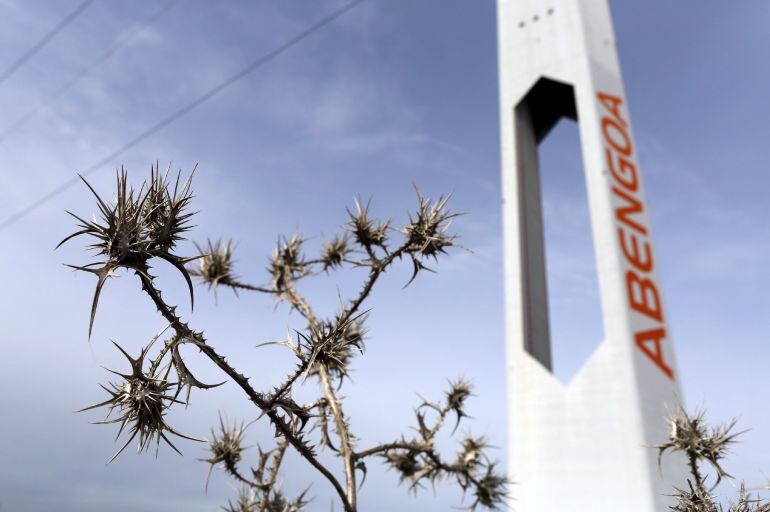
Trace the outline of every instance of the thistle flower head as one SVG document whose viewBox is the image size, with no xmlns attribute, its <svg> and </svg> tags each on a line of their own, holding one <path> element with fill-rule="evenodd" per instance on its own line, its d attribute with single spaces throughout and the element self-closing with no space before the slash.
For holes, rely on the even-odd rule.
<svg viewBox="0 0 770 512">
<path fill-rule="evenodd" d="M 446 248 L 454 245 L 456 235 L 448 234 L 452 219 L 460 214 L 449 211 L 446 207 L 451 195 L 439 197 L 436 201 L 432 201 L 421 194 L 420 190 L 415 187 L 418 197 L 418 208 L 415 216 L 409 215 L 409 223 L 401 230 L 408 242 L 407 251 L 418 256 L 436 258 L 441 253 L 445 253 Z"/>
<path fill-rule="evenodd" d="M 349 362 L 356 351 L 362 352 L 365 332 L 363 326 L 366 315 L 365 313 L 343 322 L 339 317 L 332 321 L 321 321 L 317 328 L 310 328 L 308 335 L 303 335 L 309 360 L 311 361 L 309 374 L 316 374 L 315 365 L 320 365 L 326 368 L 328 372 L 340 379 L 346 376 Z"/>
<path fill-rule="evenodd" d="M 446 393 L 446 409 L 454 412 L 456 416 L 456 423 L 453 432 L 456 430 L 462 418 L 467 416 L 464 408 L 467 398 L 471 396 L 472 392 L 472 384 L 467 380 L 463 378 L 460 378 L 455 381 L 450 381 L 450 389 Z"/>
<path fill-rule="evenodd" d="M 210 238 L 207 242 L 206 247 L 201 247 L 196 243 L 195 245 L 200 255 L 198 262 L 198 268 L 188 269 L 191 275 L 198 277 L 202 282 L 207 284 L 209 288 L 213 288 L 216 295 L 219 284 L 229 282 L 236 279 L 232 272 L 234 262 L 233 258 L 234 244 L 231 240 L 224 241 L 220 240 L 213 242 Z"/>
<path fill-rule="evenodd" d="M 670 510 L 673 512 L 724 512 L 724 508 L 708 490 L 693 485 L 692 482 L 688 481 L 689 490 L 685 490 L 677 488 L 675 494 L 671 495 L 676 499 L 676 503 Z M 743 482 L 739 491 L 738 500 L 729 504 L 728 512 L 770 512 L 770 503 L 766 503 L 762 499 L 753 497 L 748 493 Z"/>
<path fill-rule="evenodd" d="M 222 507 L 225 512 L 256 512 L 259 510 L 260 502 L 260 497 L 256 491 L 248 487 L 244 486 L 239 489 L 238 494 L 234 502 L 229 500 L 227 506 Z"/>
<path fill-rule="evenodd" d="M 147 190 L 144 205 L 144 212 L 147 238 L 159 249 L 169 251 L 173 249 L 178 241 L 182 240 L 183 234 L 191 228 L 189 221 L 195 212 L 188 212 L 187 208 L 193 197 L 191 189 L 191 181 L 195 171 L 195 167 L 186 180 L 180 184 L 181 172 L 177 173 L 172 192 L 168 178 L 169 178 L 170 165 L 161 177 L 157 163 L 151 170 L 150 178 L 146 185 Z"/>
<path fill-rule="evenodd" d="M 721 466 L 720 462 L 729 452 L 730 448 L 738 436 L 745 432 L 731 432 L 735 426 L 737 420 L 735 419 L 723 426 L 711 427 L 705 422 L 705 410 L 700 409 L 689 415 L 683 408 L 679 407 L 668 419 L 670 429 L 669 440 L 665 443 L 655 446 L 659 452 L 659 464 L 664 453 L 668 451 L 681 452 L 685 453 L 692 463 L 704 461 L 709 463 L 716 472 L 717 476 L 716 484 L 724 477 L 732 478 Z"/>
<path fill-rule="evenodd" d="M 306 265 L 302 253 L 302 245 L 305 240 L 298 235 L 294 235 L 290 238 L 279 238 L 270 261 L 270 265 L 268 269 L 271 275 L 272 286 L 276 291 L 281 292 L 289 288 L 295 279 L 304 275 L 307 271 Z"/>
<path fill-rule="evenodd" d="M 176 401 L 170 393 L 177 386 L 167 381 L 168 370 L 162 375 L 152 369 L 146 373 L 143 369 L 144 361 L 150 346 L 146 346 L 137 358 L 132 358 L 122 347 L 113 342 L 130 363 L 132 373 L 124 374 L 109 369 L 123 380 L 110 383 L 110 387 L 101 386 L 110 394 L 109 400 L 84 408 L 80 412 L 100 407 L 107 407 L 108 411 L 106 419 L 97 424 L 120 424 L 118 438 L 127 427 L 129 438 L 116 454 L 111 458 L 110 463 L 138 436 L 138 452 L 144 451 L 155 441 L 157 452 L 161 439 L 177 452 L 181 454 L 165 434 L 170 433 L 189 440 L 202 441 L 179 433 L 166 423 L 165 416 L 170 405 Z M 117 411 L 117 418 L 110 419 L 112 413 Z"/>
<path fill-rule="evenodd" d="M 486 459 L 485 451 L 490 447 L 484 437 L 474 438 L 468 435 L 462 442 L 457 458 L 457 466 L 469 471 L 474 469 L 483 463 Z"/>
<path fill-rule="evenodd" d="M 386 464 L 399 473 L 401 481 L 411 479 L 416 476 L 423 467 L 419 460 L 419 453 L 415 450 L 402 450 L 388 450 L 383 454 Z"/>
<path fill-rule="evenodd" d="M 305 509 L 309 501 L 305 499 L 306 491 L 303 491 L 298 497 L 291 501 L 278 489 L 274 489 L 268 497 L 264 510 L 267 512 L 300 512 Z"/>
<path fill-rule="evenodd" d="M 359 198 L 355 198 L 354 202 L 355 206 L 355 212 L 347 211 L 350 218 L 347 225 L 347 229 L 351 232 L 356 242 L 365 248 L 380 247 L 384 248 L 387 240 L 387 232 L 390 225 L 390 221 L 385 221 L 377 222 L 369 217 L 370 200 L 363 207 Z"/>
<path fill-rule="evenodd" d="M 770 503 L 765 502 L 760 498 L 755 498 L 748 493 L 745 487 L 745 484 L 741 483 L 738 500 L 738 501 L 730 504 L 730 512 L 770 512 Z"/>
<path fill-rule="evenodd" d="M 237 423 L 229 424 L 220 412 L 219 419 L 219 431 L 216 433 L 212 427 L 212 438 L 209 442 L 209 447 L 210 457 L 202 460 L 210 464 L 209 471 L 206 480 L 206 488 L 207 490 L 210 475 L 214 467 L 220 464 L 228 471 L 235 471 L 238 463 L 243 459 L 242 454 L 246 449 L 243 445 L 243 439 L 248 425 L 241 423 L 239 426 Z"/>
<path fill-rule="evenodd" d="M 721 506 L 716 503 L 711 493 L 704 489 L 696 487 L 688 480 L 689 490 L 675 488 L 675 494 L 671 495 L 677 499 L 676 504 L 671 509 L 672 512 L 722 512 Z"/>
<path fill-rule="evenodd" d="M 418 208 L 415 215 L 409 214 L 409 223 L 401 231 L 405 238 L 405 251 L 411 258 L 413 265 L 413 274 L 405 286 L 409 286 L 421 270 L 433 271 L 425 265 L 424 260 L 430 258 L 437 260 L 439 254 L 446 253 L 446 248 L 456 245 L 456 235 L 448 233 L 453 218 L 460 214 L 448 211 L 446 206 L 451 195 L 439 197 L 435 202 L 423 197 L 419 189 L 415 186 L 418 198 Z"/>
<path fill-rule="evenodd" d="M 496 510 L 505 505 L 509 497 L 508 486 L 508 481 L 505 476 L 496 472 L 494 464 L 490 464 L 482 477 L 473 483 L 473 490 L 474 502 L 469 506 L 470 510 L 474 510 L 480 506 L 490 510 Z"/>
<path fill-rule="evenodd" d="M 89 331 L 90 337 L 101 290 L 108 278 L 114 276 L 117 270 L 121 268 L 132 270 L 149 279 L 149 261 L 153 258 L 161 258 L 174 266 L 183 276 L 187 282 L 192 305 L 193 293 L 191 278 L 184 265 L 196 258 L 184 258 L 172 253 L 181 237 L 190 227 L 188 223 L 193 213 L 186 211 L 193 194 L 190 189 L 192 173 L 183 184 L 179 185 L 180 175 L 177 175 L 173 193 L 169 190 L 167 174 L 161 177 L 156 167 L 152 167 L 150 181 L 143 183 L 138 192 L 128 185 L 126 171 L 121 168 L 116 177 L 116 196 L 112 203 L 105 202 L 81 175 L 83 181 L 95 197 L 100 215 L 89 222 L 68 211 L 78 222 L 79 230 L 63 239 L 57 247 L 71 239 L 84 234 L 96 239 L 89 247 L 104 259 L 83 266 L 67 265 L 77 270 L 93 273 L 98 279 L 92 303 Z"/>
<path fill-rule="evenodd" d="M 324 271 L 342 266 L 343 261 L 352 250 L 349 243 L 349 237 L 346 235 L 342 236 L 336 235 L 332 240 L 325 243 L 322 249 L 322 253 L 321 257 Z"/>
</svg>

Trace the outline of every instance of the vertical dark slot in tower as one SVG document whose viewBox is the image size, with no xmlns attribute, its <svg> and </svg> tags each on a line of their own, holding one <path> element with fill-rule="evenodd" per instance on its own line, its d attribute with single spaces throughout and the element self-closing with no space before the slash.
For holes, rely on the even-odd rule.
<svg viewBox="0 0 770 512">
<path fill-rule="evenodd" d="M 547 78 L 541 78 L 516 108 L 517 144 L 522 150 L 519 154 L 518 175 L 521 198 L 522 247 L 521 262 L 525 281 L 523 302 L 526 308 L 524 331 L 526 351 L 563 381 L 568 381 L 600 341 L 603 333 L 590 222 L 589 218 L 573 87 Z"/>
</svg>

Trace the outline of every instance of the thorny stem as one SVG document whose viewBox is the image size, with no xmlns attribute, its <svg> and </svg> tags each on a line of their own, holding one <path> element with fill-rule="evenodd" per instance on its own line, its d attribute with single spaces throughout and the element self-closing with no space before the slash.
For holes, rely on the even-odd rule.
<svg viewBox="0 0 770 512">
<path fill-rule="evenodd" d="M 348 426 L 340 403 L 336 396 L 330 375 L 324 365 L 316 365 L 335 422 L 336 430 L 340 443 L 339 453 L 343 461 L 346 478 L 347 496 L 345 503 L 350 509 L 355 510 L 357 505 L 357 490 L 355 468 L 355 458 Z M 359 309 L 364 301 L 369 295 L 374 285 L 380 276 L 395 259 L 402 256 L 409 245 L 406 243 L 382 259 L 377 258 L 371 248 L 366 248 L 371 260 L 369 275 L 362 289 L 356 298 L 352 300 L 340 317 L 339 324 L 344 325 Z M 318 320 L 306 299 L 289 283 L 282 292 L 286 299 L 308 322 L 311 328 L 318 328 Z M 242 288 L 263 291 L 259 287 L 243 286 Z M 297 372 L 294 379 L 290 379 L 291 384 L 301 372 Z M 440 424 L 436 424 L 435 430 L 439 428 Z M 273 396 L 281 396 L 278 392 Z"/>
<path fill-rule="evenodd" d="M 323 384 L 325 394 L 332 410 L 335 422 L 337 434 L 340 439 L 340 455 L 343 460 L 346 477 L 348 502 L 349 506 L 355 510 L 357 498 L 356 494 L 357 490 L 356 482 L 355 467 L 352 445 L 349 430 L 342 410 L 333 388 L 329 374 L 325 366 L 317 365 L 320 378 Z"/>
<path fill-rule="evenodd" d="M 353 454 L 348 426 L 345 421 L 343 411 L 334 391 L 330 376 L 325 366 L 317 364 L 317 370 L 323 385 L 325 394 L 333 413 L 337 434 L 340 440 L 340 456 L 342 457 L 346 476 L 347 494 L 346 503 L 352 510 L 356 510 L 357 492 L 355 469 L 352 455 Z M 317 328 L 318 322 L 312 310 L 304 297 L 297 292 L 292 286 L 287 286 L 285 293 L 289 301 L 307 320 L 312 328 Z"/>
<path fill-rule="evenodd" d="M 697 489 L 702 492 L 705 492 L 705 488 L 703 482 L 703 478 L 698 467 L 697 460 L 697 454 L 693 452 L 689 451 L 687 452 L 691 475 L 694 477 Z"/>
<path fill-rule="evenodd" d="M 163 347 L 159 350 L 158 354 L 155 359 L 152 360 L 150 366 L 149 374 L 153 375 L 160 365 L 160 364 L 169 351 L 179 340 L 178 336 L 174 336 L 164 342 Z"/>
<path fill-rule="evenodd" d="M 149 268 L 145 266 L 136 272 L 141 281 L 143 290 L 151 299 L 160 313 L 172 326 L 180 338 L 189 338 L 199 349 L 203 353 L 238 385 L 247 394 L 251 401 L 267 415 L 271 422 L 293 447 L 331 483 L 343 501 L 346 512 L 355 512 L 348 503 L 346 494 L 339 482 L 317 459 L 307 445 L 295 435 L 292 428 L 275 410 L 271 409 L 267 400 L 248 383 L 248 379 L 234 368 L 208 344 L 202 334 L 195 332 L 175 314 L 175 308 L 167 305 L 161 297 L 161 292 L 155 286 L 148 274 Z"/>
<path fill-rule="evenodd" d="M 275 484 L 282 460 L 288 444 L 284 441 L 280 441 L 276 449 L 276 452 L 273 457 L 273 461 L 270 470 L 270 476 L 268 482 L 263 485 L 263 495 L 259 507 L 259 512 L 265 512 L 266 509 L 269 502 L 269 495 Z"/>
<path fill-rule="evenodd" d="M 245 290 L 271 294 L 276 294 L 277 292 L 272 289 L 260 286 L 253 285 L 245 283 L 229 278 L 224 278 L 218 283 L 220 284 L 238 290 Z"/>
<path fill-rule="evenodd" d="M 398 257 L 402 256 L 408 245 L 404 244 L 395 251 L 381 260 L 375 258 L 372 263 L 368 278 L 359 294 L 346 309 L 340 320 L 340 325 L 342 325 L 350 319 L 358 310 L 363 302 L 369 295 L 376 281 L 389 265 Z"/>
<path fill-rule="evenodd" d="M 409 450 L 420 453 L 429 459 L 433 466 L 446 472 L 454 474 L 462 472 L 462 469 L 455 464 L 448 464 L 444 462 L 439 454 L 434 449 L 430 443 L 413 441 L 409 442 L 405 441 L 397 441 L 391 443 L 381 444 L 353 454 L 353 460 L 360 460 L 374 455 L 383 454 L 393 450 Z M 479 485 L 479 480 L 467 472 L 463 472 L 466 479 L 475 485 Z"/>
<path fill-rule="evenodd" d="M 257 482 L 249 480 L 241 474 L 235 464 L 230 463 L 226 463 L 225 466 L 226 471 L 237 480 L 246 485 L 250 487 L 255 488 L 259 487 L 259 484 Z"/>
<path fill-rule="evenodd" d="M 427 445 L 419 443 L 402 441 L 395 442 L 378 445 L 362 451 L 353 453 L 354 460 L 359 460 L 374 455 L 396 449 L 413 450 L 424 451 L 428 449 Z"/>
<path fill-rule="evenodd" d="M 307 301 L 289 284 L 283 292 L 291 305 L 300 312 L 301 315 L 306 318 L 311 327 L 316 328 L 319 323 Z"/>
<path fill-rule="evenodd" d="M 427 438 L 432 440 L 445 421 L 446 416 L 449 410 L 444 408 L 439 407 L 438 409 L 439 417 L 436 422 L 434 426 L 427 435 Z"/>
</svg>

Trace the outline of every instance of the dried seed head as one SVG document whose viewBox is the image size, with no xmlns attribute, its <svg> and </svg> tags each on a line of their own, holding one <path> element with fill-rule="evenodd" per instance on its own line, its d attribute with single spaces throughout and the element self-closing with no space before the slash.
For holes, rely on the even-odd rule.
<svg viewBox="0 0 770 512">
<path fill-rule="evenodd" d="M 187 283 L 192 304 L 193 294 L 191 278 L 184 265 L 196 258 L 183 258 L 171 252 L 184 233 L 190 228 L 188 223 L 193 214 L 186 211 L 192 196 L 190 189 L 192 173 L 180 187 L 178 176 L 172 195 L 166 175 L 161 178 L 155 166 L 151 171 L 150 181 L 142 184 L 137 194 L 127 183 L 127 172 L 121 168 L 117 175 L 115 200 L 109 204 L 102 199 L 85 179 L 80 177 L 96 198 L 100 216 L 89 222 L 69 212 L 79 223 L 80 229 L 60 242 L 59 246 L 71 239 L 81 235 L 89 235 L 97 240 L 88 247 L 97 251 L 103 260 L 82 266 L 68 265 L 74 269 L 92 273 L 97 276 L 98 280 L 92 304 L 89 331 L 90 336 L 101 290 L 107 279 L 115 275 L 116 271 L 121 268 L 132 270 L 148 278 L 149 260 L 158 257 L 170 263 L 183 275 Z"/>
<path fill-rule="evenodd" d="M 306 274 L 307 270 L 304 258 L 301 252 L 302 246 L 305 240 L 298 235 L 293 235 L 290 239 L 284 238 L 279 239 L 277 243 L 270 261 L 270 265 L 268 269 L 271 275 L 273 288 L 278 292 L 282 292 L 289 288 L 294 280 Z"/>
<path fill-rule="evenodd" d="M 460 378 L 455 381 L 450 381 L 450 389 L 446 394 L 446 398 L 447 410 L 452 411 L 456 414 L 456 423 L 454 429 L 456 429 L 463 417 L 467 417 L 464 408 L 467 398 L 471 396 L 472 392 L 472 384 L 464 378 Z"/>
<path fill-rule="evenodd" d="M 245 486 L 239 489 L 235 502 L 228 500 L 228 505 L 222 509 L 226 512 L 257 512 L 259 509 L 260 501 L 258 493 L 252 489 Z"/>
<path fill-rule="evenodd" d="M 269 496 L 264 509 L 267 512 L 300 512 L 305 509 L 309 501 L 305 499 L 306 491 L 303 491 L 295 500 L 291 501 L 278 489 L 274 489 Z"/>
<path fill-rule="evenodd" d="M 732 512 L 770 512 L 770 504 L 759 498 L 754 498 L 746 491 L 745 484 L 741 483 L 739 494 L 739 498 L 737 502 L 731 503 L 729 511 Z"/>
<path fill-rule="evenodd" d="M 337 235 L 332 240 L 325 243 L 323 247 L 321 257 L 324 271 L 342 266 L 343 261 L 351 251 L 349 243 L 349 237 L 345 235 L 341 237 Z"/>
<path fill-rule="evenodd" d="M 701 409 L 697 410 L 691 415 L 679 407 L 668 419 L 670 431 L 668 442 L 655 446 L 659 451 L 659 464 L 664 452 L 671 450 L 685 453 L 695 463 L 703 461 L 708 462 L 717 473 L 716 484 L 724 477 L 732 478 L 720 465 L 721 460 L 725 458 L 736 438 L 744 432 L 731 433 L 738 420 L 734 419 L 725 425 L 713 428 L 708 426 L 705 421 L 705 410 Z"/>
<path fill-rule="evenodd" d="M 420 271 L 424 270 L 433 271 L 425 265 L 424 260 L 430 258 L 437 260 L 438 255 L 446 252 L 446 248 L 455 246 L 456 235 L 448 233 L 453 218 L 460 215 L 447 210 L 446 205 L 451 195 L 439 197 L 435 202 L 423 197 L 419 189 L 415 186 L 418 198 L 418 208 L 415 215 L 409 214 L 409 223 L 401 231 L 405 238 L 405 251 L 411 258 L 413 265 L 413 274 L 405 286 L 409 285 L 417 276 Z"/>
<path fill-rule="evenodd" d="M 384 453 L 383 457 L 388 465 L 399 473 L 401 481 L 412 479 L 423 467 L 419 460 L 417 451 L 411 450 L 399 450 L 389 450 Z"/>
<path fill-rule="evenodd" d="M 457 466 L 463 468 L 467 471 L 471 471 L 480 466 L 486 459 L 485 451 L 489 446 L 484 437 L 475 438 L 468 436 L 463 441 L 457 457 Z"/>
<path fill-rule="evenodd" d="M 109 399 L 81 410 L 80 412 L 104 406 L 108 409 L 107 417 L 97 424 L 107 424 L 120 423 L 119 436 L 128 425 L 129 439 L 110 460 L 114 460 L 138 435 L 138 452 L 145 451 L 155 440 L 157 452 L 162 438 L 176 453 L 181 453 L 166 436 L 167 432 L 182 438 L 197 441 L 203 440 L 192 438 L 177 432 L 166 423 L 165 414 L 172 403 L 177 402 L 170 392 L 177 386 L 167 381 L 168 370 L 163 376 L 151 370 L 147 375 L 143 370 L 144 360 L 151 345 L 146 346 L 137 359 L 130 357 L 124 349 L 115 343 L 115 345 L 128 360 L 131 366 L 131 374 L 125 374 L 110 370 L 109 371 L 121 377 L 123 381 L 110 383 L 110 388 L 102 386 L 110 395 Z M 117 418 L 109 419 L 115 410 L 118 414 Z"/>
<path fill-rule="evenodd" d="M 213 469 L 216 465 L 221 464 L 227 471 L 232 473 L 237 470 L 237 465 L 242 459 L 242 454 L 246 448 L 242 445 L 247 425 L 242 422 L 239 427 L 235 422 L 231 425 L 227 423 L 220 412 L 219 419 L 219 432 L 215 432 L 212 428 L 212 438 L 209 444 L 210 457 L 202 460 L 210 464 L 209 471 L 206 480 L 206 489 L 208 486 L 209 478 Z"/>
<path fill-rule="evenodd" d="M 673 496 L 677 499 L 677 503 L 671 508 L 671 512 L 722 512 L 721 506 L 716 503 L 713 496 L 706 490 L 701 488 L 693 487 L 692 483 L 688 480 L 689 490 L 677 489 Z"/>
<path fill-rule="evenodd" d="M 202 248 L 196 243 L 195 245 L 200 255 L 197 269 L 188 269 L 191 275 L 198 277 L 202 282 L 207 284 L 211 288 L 213 287 L 216 295 L 219 284 L 231 282 L 236 279 L 232 272 L 234 262 L 233 258 L 234 244 L 231 240 L 223 241 L 218 239 L 215 243 L 208 239 L 206 248 Z"/>
<path fill-rule="evenodd" d="M 151 168 L 151 176 L 146 185 L 147 190 L 143 213 L 145 218 L 147 238 L 159 249 L 169 251 L 173 249 L 178 241 L 182 240 L 182 235 L 190 229 L 189 222 L 194 213 L 186 211 L 193 197 L 190 187 L 195 168 L 180 186 L 181 172 L 177 174 L 172 193 L 168 180 L 170 164 L 163 176 L 161 176 L 157 164 Z"/>
<path fill-rule="evenodd" d="M 494 464 L 490 464 L 487 469 L 486 473 L 474 484 L 474 495 L 475 501 L 471 504 L 470 509 L 473 510 L 480 506 L 491 510 L 495 510 L 505 505 L 509 495 L 508 490 L 508 481 L 506 477 L 496 472 Z"/>
<path fill-rule="evenodd" d="M 309 366 L 309 375 L 317 373 L 314 365 L 320 365 L 325 367 L 329 373 L 341 379 L 347 375 L 348 364 L 355 352 L 363 352 L 365 331 L 363 326 L 366 318 L 366 313 L 341 323 L 339 317 L 332 321 L 323 321 L 319 323 L 318 327 L 309 329 L 308 335 L 302 335 L 308 359 L 312 362 Z"/>
<path fill-rule="evenodd" d="M 460 215 L 447 210 L 446 205 L 452 195 L 439 197 L 435 202 L 423 197 L 420 191 L 415 187 L 418 197 L 418 208 L 414 217 L 410 214 L 408 225 L 403 228 L 402 232 L 407 239 L 408 245 L 407 251 L 413 254 L 417 254 L 423 257 L 431 257 L 435 259 L 440 253 L 445 253 L 446 248 L 454 245 L 456 235 L 451 235 L 447 233 L 453 218 Z"/>
<path fill-rule="evenodd" d="M 355 198 L 354 203 L 356 212 L 347 211 L 350 218 L 347 225 L 347 229 L 352 233 L 355 240 L 358 244 L 366 248 L 379 247 L 385 248 L 390 221 L 375 222 L 373 219 L 369 218 L 370 201 L 367 202 L 366 206 L 362 206 L 359 198 Z"/>
</svg>

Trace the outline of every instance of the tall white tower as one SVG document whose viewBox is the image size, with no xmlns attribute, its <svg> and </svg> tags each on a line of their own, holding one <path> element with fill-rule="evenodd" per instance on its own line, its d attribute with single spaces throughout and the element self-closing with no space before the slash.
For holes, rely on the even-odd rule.
<svg viewBox="0 0 770 512">
<path fill-rule="evenodd" d="M 647 512 L 668 510 L 674 485 L 684 486 L 685 464 L 682 458 L 667 457 L 659 471 L 656 452 L 648 447 L 666 439 L 665 415 L 675 406 L 679 394 L 677 370 L 666 321 L 644 197 L 607 0 L 497 0 L 498 19 L 505 269 L 506 322 L 509 406 L 509 475 L 514 481 L 515 508 L 524 512 Z M 564 384 L 552 374 L 538 156 L 538 144 L 562 116 L 578 120 L 599 283 L 605 338 L 569 384 Z"/>
</svg>

